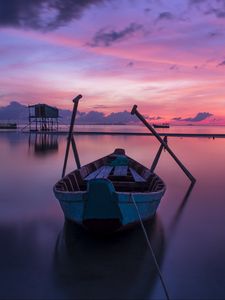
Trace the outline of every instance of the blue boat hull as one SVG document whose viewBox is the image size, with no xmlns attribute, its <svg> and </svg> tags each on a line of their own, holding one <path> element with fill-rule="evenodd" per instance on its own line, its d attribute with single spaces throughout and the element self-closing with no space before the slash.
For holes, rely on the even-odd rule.
<svg viewBox="0 0 225 300">
<path fill-rule="evenodd" d="M 83 220 L 85 205 L 85 200 L 87 193 L 86 191 L 72 192 L 60 192 L 54 189 L 55 196 L 59 201 L 61 207 L 63 211 L 65 218 L 78 224 L 85 228 Z M 130 228 L 140 222 L 137 210 L 131 198 L 130 193 L 122 193 L 117 192 L 118 200 L 118 206 L 122 215 L 121 222 L 120 226 L 113 226 L 112 230 L 108 227 L 108 219 L 101 219 L 100 222 L 101 226 L 100 226 L 103 230 L 106 229 L 106 231 L 118 231 Z M 135 202 L 137 206 L 140 216 L 143 221 L 151 219 L 155 214 L 158 207 L 161 199 L 165 191 L 164 190 L 159 192 L 139 193 L 133 193 L 132 195 Z"/>
</svg>

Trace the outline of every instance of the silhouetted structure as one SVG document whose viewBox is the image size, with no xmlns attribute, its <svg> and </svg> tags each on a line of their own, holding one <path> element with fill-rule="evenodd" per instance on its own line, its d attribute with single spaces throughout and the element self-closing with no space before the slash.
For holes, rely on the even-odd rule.
<svg viewBox="0 0 225 300">
<path fill-rule="evenodd" d="M 58 124 L 59 112 L 57 108 L 56 107 L 52 107 L 48 105 L 44 104 L 37 104 L 35 105 L 30 105 L 28 106 L 29 110 L 29 125 L 30 131 L 51 131 L 58 130 Z"/>
<path fill-rule="evenodd" d="M 17 129 L 17 124 L 15 123 L 0 123 L 0 129 Z"/>
</svg>

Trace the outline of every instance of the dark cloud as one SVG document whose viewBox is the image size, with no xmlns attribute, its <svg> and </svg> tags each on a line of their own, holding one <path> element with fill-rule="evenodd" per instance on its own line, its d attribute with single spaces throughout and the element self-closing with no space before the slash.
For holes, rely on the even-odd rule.
<svg viewBox="0 0 225 300">
<path fill-rule="evenodd" d="M 139 123 L 138 119 L 127 111 L 112 113 L 108 115 L 98 111 L 91 111 L 86 113 L 78 111 L 76 118 L 76 123 L 81 124 L 116 124 Z M 16 101 L 12 101 L 9 105 L 0 107 L 0 120 L 8 120 L 15 121 L 21 123 L 28 122 L 29 111 L 27 106 L 20 103 Z M 63 124 L 69 124 L 70 122 L 72 112 L 69 110 L 59 109 L 60 123 Z M 97 105 L 102 108 L 106 106 L 103 105 Z M 109 108 L 109 106 L 106 107 Z"/>
<path fill-rule="evenodd" d="M 144 11 L 145 13 L 149 13 L 152 9 L 148 8 L 145 8 Z"/>
<path fill-rule="evenodd" d="M 128 123 L 136 121 L 134 116 L 129 113 L 131 112 L 125 111 L 123 112 L 112 113 L 106 117 L 105 118 L 108 123 L 120 123 L 120 122 L 124 123 Z"/>
<path fill-rule="evenodd" d="M 0 0 L 0 26 L 29 28 L 46 31 L 53 30 L 57 28 L 66 24 L 74 19 L 79 19 L 84 11 L 86 9 L 94 5 L 101 4 L 107 0 L 62 0 L 64 1 L 56 0 Z"/>
<path fill-rule="evenodd" d="M 219 18 L 225 18 L 225 10 L 222 11 L 218 9 L 213 9 L 212 12 L 213 13 Z"/>
<path fill-rule="evenodd" d="M 91 111 L 87 113 L 83 113 L 81 117 L 80 115 L 77 119 L 77 122 L 82 123 L 102 123 L 104 119 L 104 114 L 101 112 L 95 111 Z"/>
<path fill-rule="evenodd" d="M 138 121 L 137 118 L 136 118 L 127 111 L 122 112 L 112 113 L 111 114 L 106 116 L 102 113 L 97 111 L 90 111 L 92 112 L 85 113 L 77 118 L 77 123 L 84 124 L 119 124 L 123 123 L 124 124 L 137 122 Z"/>
<path fill-rule="evenodd" d="M 187 118 L 183 120 L 187 121 L 196 122 L 202 121 L 214 115 L 208 112 L 199 112 L 196 116 L 192 118 Z"/>
<path fill-rule="evenodd" d="M 173 20 L 174 19 L 174 15 L 172 13 L 168 12 L 164 12 L 160 13 L 157 19 L 158 21 L 163 20 Z"/>
<path fill-rule="evenodd" d="M 221 32 L 209 32 L 208 35 L 210 38 L 213 38 L 221 36 Z"/>
<path fill-rule="evenodd" d="M 7 120 L 16 121 L 27 120 L 28 122 L 28 110 L 27 106 L 21 104 L 17 101 L 11 101 L 9 105 L 2 107 L 0 107 L 0 120 L 7 121 Z"/>
<path fill-rule="evenodd" d="M 134 63 L 132 62 L 130 62 L 126 65 L 129 67 L 133 67 L 134 65 Z"/>
<path fill-rule="evenodd" d="M 213 14 L 218 18 L 225 18 L 225 7 L 221 9 L 217 8 L 212 8 L 208 9 L 205 11 L 205 15 L 208 15 Z"/>
<path fill-rule="evenodd" d="M 195 117 L 185 118 L 177 117 L 172 119 L 172 120 L 181 121 L 195 122 L 199 122 L 204 120 L 214 115 L 208 112 L 199 112 Z"/>
<path fill-rule="evenodd" d="M 178 66 L 176 65 L 172 65 L 172 67 L 171 65 L 169 69 L 172 70 L 178 70 Z"/>
<path fill-rule="evenodd" d="M 189 2 L 192 6 L 196 6 L 203 14 L 208 15 L 214 15 L 218 18 L 225 18 L 225 1 L 223 0 L 189 0 Z"/>
<path fill-rule="evenodd" d="M 207 0 L 189 0 L 189 3 L 193 5 L 197 4 L 201 4 L 207 2 Z"/>
<path fill-rule="evenodd" d="M 164 119 L 162 117 L 158 116 L 156 117 L 146 117 L 147 119 L 151 121 L 154 120 L 159 120 Z"/>
<path fill-rule="evenodd" d="M 91 43 L 89 43 L 89 46 L 93 47 L 102 46 L 108 47 L 109 46 L 113 43 L 117 41 L 119 41 L 125 38 L 127 38 L 131 36 L 138 31 L 142 30 L 143 26 L 139 24 L 135 23 L 131 23 L 130 25 L 123 29 L 124 30 L 118 31 L 112 30 L 108 32 L 103 29 L 97 32 L 93 39 Z"/>
<path fill-rule="evenodd" d="M 225 66 L 225 60 L 223 61 L 216 66 Z"/>
</svg>

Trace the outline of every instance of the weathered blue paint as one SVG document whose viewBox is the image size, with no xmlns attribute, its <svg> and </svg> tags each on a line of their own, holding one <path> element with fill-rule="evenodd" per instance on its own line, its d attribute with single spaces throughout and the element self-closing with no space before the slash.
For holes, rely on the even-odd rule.
<svg viewBox="0 0 225 300">
<path fill-rule="evenodd" d="M 115 189 L 111 181 L 107 179 L 92 179 L 88 183 L 87 193 L 84 198 L 84 204 L 85 202 L 84 209 L 83 220 L 92 219 L 117 219 L 122 220 L 122 215 L 119 208 L 118 203 L 118 197 L 116 193 L 115 194 Z"/>
<path fill-rule="evenodd" d="M 59 201 L 62 209 L 66 218 L 73 221 L 78 224 L 82 225 L 83 223 L 84 210 L 87 198 L 87 191 L 73 192 L 65 192 L 58 191 L 54 189 L 55 196 Z M 133 197 L 136 203 L 142 219 L 147 220 L 153 217 L 155 214 L 159 204 L 162 197 L 166 190 L 164 189 L 158 192 L 140 193 L 133 193 Z M 118 204 L 122 217 L 122 223 L 121 230 L 133 224 L 137 223 L 139 219 L 134 205 L 130 198 L 130 193 L 115 192 L 118 198 Z M 99 215 L 98 209 L 102 214 L 102 208 L 97 205 L 95 211 Z M 92 213 L 90 216 L 94 216 Z"/>
</svg>

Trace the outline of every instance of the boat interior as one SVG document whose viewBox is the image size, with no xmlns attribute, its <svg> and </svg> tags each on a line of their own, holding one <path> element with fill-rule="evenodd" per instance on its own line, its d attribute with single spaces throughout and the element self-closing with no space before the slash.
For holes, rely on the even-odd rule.
<svg viewBox="0 0 225 300">
<path fill-rule="evenodd" d="M 165 185 L 161 179 L 157 175 L 153 173 L 148 169 L 136 161 L 129 157 L 125 155 L 124 149 L 115 149 L 115 151 L 111 154 L 101 158 L 80 168 L 70 173 L 61 180 L 55 186 L 56 190 L 63 191 L 71 191 L 69 192 L 83 191 L 87 190 L 87 184 L 89 180 L 97 179 L 102 178 L 110 180 L 113 184 L 117 192 L 140 192 L 144 193 L 148 192 L 157 192 L 164 189 Z"/>
</svg>

